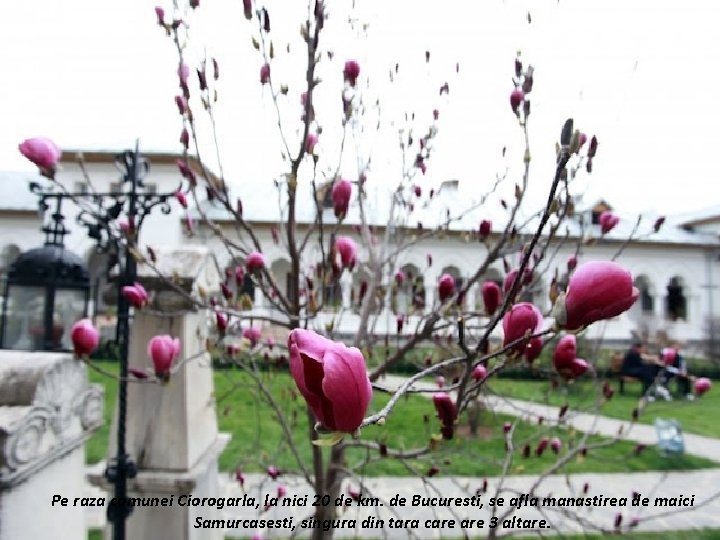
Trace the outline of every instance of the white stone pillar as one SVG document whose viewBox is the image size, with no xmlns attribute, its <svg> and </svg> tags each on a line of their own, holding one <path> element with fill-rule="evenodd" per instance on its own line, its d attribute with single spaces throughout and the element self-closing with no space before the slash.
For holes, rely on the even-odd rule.
<svg viewBox="0 0 720 540">
<path fill-rule="evenodd" d="M 75 540 L 86 537 L 85 510 L 79 502 L 85 495 L 85 461 L 84 442 L 102 423 L 104 402 L 102 388 L 87 382 L 86 366 L 69 354 L 13 351 L 2 350 L 0 354 L 0 539 L 32 539 Z"/>
<path fill-rule="evenodd" d="M 129 352 L 129 368 L 152 372 L 152 363 L 147 353 L 147 345 L 152 336 L 168 334 L 181 340 L 179 360 L 186 359 L 172 375 L 167 384 L 129 383 L 127 400 L 126 449 L 138 470 L 137 477 L 128 481 L 128 497 L 175 497 L 173 506 L 136 506 L 126 522 L 127 539 L 222 540 L 222 529 L 194 529 L 195 518 L 201 516 L 205 519 L 217 519 L 217 510 L 206 506 L 179 506 L 178 499 L 182 494 L 197 497 L 216 497 L 220 495 L 218 472 L 218 457 L 229 440 L 229 436 L 218 432 L 214 398 L 213 370 L 209 353 L 205 352 L 208 327 L 206 313 L 194 311 L 177 293 L 163 289 L 164 282 L 141 275 L 141 280 L 154 298 L 152 307 L 159 311 L 137 311 L 132 323 Z M 180 250 L 166 254 L 170 259 L 166 273 L 178 275 L 186 291 L 193 291 L 198 276 L 206 276 L 211 267 L 206 250 Z M 112 459 L 116 452 L 117 408 L 111 432 L 108 458 Z M 105 488 L 112 499 L 112 488 L 99 471 L 90 477 L 92 482 Z M 109 524 L 104 538 L 110 540 L 112 528 Z"/>
</svg>

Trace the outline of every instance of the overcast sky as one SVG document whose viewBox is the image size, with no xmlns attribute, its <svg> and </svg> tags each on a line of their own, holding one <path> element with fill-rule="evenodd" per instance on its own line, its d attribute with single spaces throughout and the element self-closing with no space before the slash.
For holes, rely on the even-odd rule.
<svg viewBox="0 0 720 540">
<path fill-rule="evenodd" d="M 416 111 L 419 126 L 428 124 L 434 107 L 441 110 L 435 152 L 424 181 L 428 186 L 453 177 L 475 193 L 481 193 L 507 165 L 513 180 L 519 178 L 521 161 L 520 133 L 508 103 L 515 51 L 536 68 L 531 117 L 532 183 L 534 197 L 548 187 L 553 168 L 553 146 L 565 117 L 573 117 L 581 130 L 598 136 L 600 145 L 593 175 L 577 184 L 589 202 L 602 196 L 624 214 L 650 210 L 665 213 L 685 212 L 720 203 L 717 181 L 719 54 L 720 11 L 708 0 L 660 1 L 595 0 L 501 1 L 357 0 L 356 16 L 369 24 L 366 34 L 349 28 L 346 20 L 350 0 L 327 2 L 330 15 L 322 47 L 335 52 L 334 60 L 321 62 L 318 115 L 324 128 L 319 147 L 326 169 L 337 163 L 339 103 L 344 59 L 357 58 L 362 66 L 360 86 L 368 105 L 379 97 L 385 121 L 377 133 L 370 114 L 360 148 L 373 156 L 370 182 L 393 184 L 399 172 L 396 127 L 406 111 Z M 154 2 L 146 0 L 27 0 L 5 3 L 0 11 L 0 56 L 4 81 L 0 103 L 0 169 L 32 170 L 17 153 L 17 142 L 31 136 L 50 136 L 62 147 L 120 149 L 131 145 L 137 136 L 148 150 L 179 151 L 180 122 L 173 99 L 177 91 L 177 59 L 170 42 L 155 23 Z M 269 182 L 283 172 L 274 108 L 258 79 L 261 60 L 249 37 L 258 30 L 243 18 L 241 0 L 201 0 L 200 9 L 190 15 L 192 45 L 187 54 L 193 68 L 206 52 L 220 60 L 218 124 L 224 173 L 240 193 L 257 182 Z M 282 103 L 286 138 L 296 148 L 302 71 L 298 28 L 306 9 L 301 0 L 268 0 L 276 57 L 271 71 L 276 84 L 287 83 L 291 91 Z M 348 152 L 340 171 L 351 178 L 358 174 L 354 154 Z M 388 72 L 397 61 L 401 65 L 396 84 L 388 84 Z M 446 80 L 450 86 L 449 96 L 440 98 L 437 90 Z M 202 149 L 214 168 L 218 167 L 207 144 Z M 502 146 L 510 148 L 506 161 L 501 158 Z M 425 64 L 425 50 L 431 50 L 431 63 Z M 162 0 L 167 12 L 172 13 L 172 3 Z M 193 76 L 193 100 L 198 96 Z"/>
</svg>

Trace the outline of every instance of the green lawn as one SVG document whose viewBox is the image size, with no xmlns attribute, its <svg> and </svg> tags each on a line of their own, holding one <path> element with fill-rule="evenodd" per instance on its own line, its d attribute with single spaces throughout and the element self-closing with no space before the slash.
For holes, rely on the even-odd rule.
<svg viewBox="0 0 720 540">
<path fill-rule="evenodd" d="M 215 370 L 215 387 L 220 430 L 232 433 L 232 438 L 220 460 L 220 470 L 232 470 L 239 466 L 244 471 L 261 471 L 271 463 L 288 472 L 299 470 L 273 412 L 247 375 L 238 370 Z M 505 454 L 502 424 L 515 419 L 485 411 L 480 414 L 480 428 L 478 438 L 469 436 L 463 417 L 455 440 L 441 442 L 435 452 L 422 458 L 405 462 L 382 458 L 377 450 L 351 449 L 347 454 L 347 465 L 359 474 L 374 475 L 411 475 L 414 469 L 424 474 L 433 465 L 446 475 L 490 476 L 500 474 Z M 400 401 L 384 426 L 372 426 L 362 431 L 363 440 L 384 442 L 391 448 L 410 450 L 424 445 L 440 430 L 431 401 L 421 396 L 409 396 Z M 613 472 L 704 468 L 714 466 L 712 461 L 690 456 L 666 460 L 651 447 L 638 456 L 634 456 L 634 443 L 620 442 L 609 447 L 590 451 L 586 458 L 572 461 L 565 466 L 565 472 Z M 304 404 L 288 374 L 267 372 L 261 375 L 264 382 L 276 398 L 278 405 L 285 413 L 302 462 L 310 467 L 312 450 L 307 438 L 308 420 Z M 510 472 L 531 474 L 543 471 L 555 460 L 549 449 L 542 457 L 523 458 L 520 453 L 526 442 L 534 449 L 540 436 L 561 437 L 564 450 L 577 443 L 582 435 L 555 428 L 544 428 L 519 422 L 515 430 L 514 443 L 516 452 Z M 106 425 L 87 443 L 88 462 L 95 462 L 105 456 L 110 419 L 114 398 L 115 381 L 91 370 L 91 379 L 95 382 L 106 382 Z M 388 396 L 376 392 L 370 410 L 377 411 L 387 402 Z M 371 462 L 359 470 L 358 464 L 369 456 Z M 115 370 L 114 364 L 102 363 L 104 369 Z M 595 436 L 590 443 L 603 440 Z"/>
<path fill-rule="evenodd" d="M 602 380 L 598 383 L 579 380 L 567 386 L 552 388 L 550 381 L 530 381 L 506 379 L 494 379 L 489 382 L 487 391 L 499 395 L 559 406 L 568 404 L 571 409 L 580 410 L 593 410 L 601 392 Z M 682 397 L 675 395 L 673 401 L 667 402 L 660 400 L 648 404 L 640 416 L 638 421 L 648 424 L 653 424 L 656 417 L 673 418 L 679 421 L 685 432 L 720 438 L 720 423 L 717 419 L 717 412 L 720 408 L 720 394 L 715 387 L 695 401 L 687 401 Z M 625 384 L 625 395 L 620 396 L 617 381 L 610 381 L 616 393 L 609 401 L 601 403 L 600 413 L 607 416 L 622 419 L 631 419 L 632 409 L 638 407 L 640 395 L 640 384 Z M 674 382 L 669 388 L 675 392 Z"/>
</svg>

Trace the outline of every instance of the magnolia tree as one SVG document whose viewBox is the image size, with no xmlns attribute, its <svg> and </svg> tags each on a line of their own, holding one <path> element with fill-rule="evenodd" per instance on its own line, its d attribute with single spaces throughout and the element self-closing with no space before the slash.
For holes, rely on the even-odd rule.
<svg viewBox="0 0 720 540">
<path fill-rule="evenodd" d="M 261 3 L 243 0 L 243 9 L 259 69 L 245 74 L 266 89 L 262 98 L 271 104 L 271 122 L 277 122 L 281 144 L 281 180 L 276 180 L 280 218 L 267 239 L 245 216 L 241 198 L 233 194 L 225 178 L 212 174 L 202 159 L 204 131 L 197 126 L 205 120 L 215 134 L 220 65 L 211 57 L 191 66 L 187 57 L 191 24 L 203 15 L 199 1 L 156 8 L 157 23 L 178 55 L 177 70 L 179 89 L 176 100 L 182 157 L 177 164 L 185 186 L 176 193 L 177 204 L 185 211 L 187 232 L 210 231 L 219 247 L 218 259 L 235 261 L 217 288 L 191 300 L 210 311 L 215 337 L 209 346 L 217 360 L 243 368 L 280 422 L 283 440 L 296 460 L 295 467 L 320 498 L 340 496 L 344 478 L 352 479 L 351 498 L 370 493 L 363 479 L 364 464 L 379 460 L 399 460 L 415 475 L 428 478 L 442 472 L 442 443 L 457 437 L 461 417 L 473 418 L 489 381 L 509 366 L 532 368 L 544 349 L 550 349 L 551 368 L 538 371 L 563 382 L 597 375 L 591 358 L 579 358 L 577 337 L 590 325 L 626 312 L 639 297 L 630 273 L 614 261 L 637 232 L 638 226 L 612 260 L 582 263 L 585 234 L 576 241 L 561 233 L 563 223 L 574 215 L 573 182 L 577 175 L 591 173 L 599 142 L 576 128 L 572 120 L 558 121 L 554 171 L 538 171 L 550 177 L 544 205 L 529 213 L 527 196 L 531 159 L 529 131 L 534 70 L 516 57 L 506 103 L 509 122 L 515 122 L 524 139 L 520 181 L 514 185 L 514 197 L 500 201 L 506 214 L 502 223 L 481 217 L 492 194 L 509 182 L 506 174 L 497 175 L 477 205 L 449 210 L 440 222 L 425 227 L 413 221 L 414 212 L 440 195 L 422 184 L 432 160 L 440 109 L 428 115 L 407 115 L 390 124 L 397 134 L 400 169 L 396 178 L 384 178 L 390 200 L 381 223 L 371 215 L 372 152 L 361 142 L 379 131 L 382 102 L 363 78 L 363 66 L 354 58 L 337 58 L 323 40 L 333 7 L 319 0 L 311 2 L 300 26 L 301 47 L 280 46 L 282 38 L 271 33 L 270 13 Z M 463 282 L 444 272 L 436 283 L 437 295 L 409 329 L 407 313 L 397 313 L 393 330 L 382 324 L 378 312 L 390 305 L 396 290 L 412 278 L 399 267 L 404 255 L 448 234 L 469 215 L 481 216 L 470 238 L 485 258 Z M 561 437 L 548 437 L 544 425 L 529 439 L 515 440 L 515 423 L 506 423 L 500 434 L 506 442 L 502 473 L 511 472 L 513 460 L 542 455 L 549 448 L 557 457 L 527 491 L 535 493 L 543 478 L 597 447 L 584 435 L 567 444 Z M 404 395 L 430 392 L 438 421 L 432 422 L 426 444 L 415 448 L 393 447 L 385 435 L 366 438 L 366 428 L 390 422 Z M 260 369 L 282 369 L 285 361 L 308 410 L 309 426 L 306 441 L 292 435 L 297 419 L 271 390 Z M 358 320 L 349 344 L 335 338 L 345 306 L 329 322 L 321 317 L 333 298 L 326 292 L 349 274 L 364 274 L 352 297 Z M 180 343 L 171 336 L 155 336 L 147 346 L 158 383 L 167 380 L 179 362 Z M 47 139 L 32 139 L 20 144 L 20 151 L 51 179 L 61 152 Z M 319 117 L 318 89 L 335 83 L 321 80 L 322 73 L 338 73 L 336 91 L 339 113 L 327 119 Z M 155 253 L 138 241 L 125 221 L 107 229 L 147 264 L 154 266 Z M 98 346 L 98 334 L 89 321 L 79 321 L 71 332 L 78 356 L 86 356 Z M 520 300 L 545 274 L 553 310 L 545 314 L 531 302 Z M 281 287 L 268 262 L 269 241 L 273 251 L 283 250 L 290 262 L 286 286 Z M 273 66 L 280 53 L 303 66 L 304 78 L 290 82 Z M 400 363 L 416 362 L 417 372 L 390 389 L 381 378 Z M 148 294 L 138 283 L 122 291 L 135 310 L 147 308 Z M 619 514 L 614 523 L 594 524 L 576 518 L 587 526 L 616 531 L 638 523 Z M 341 176 L 339 164 L 348 152 L 358 165 L 353 177 Z M 616 227 L 619 218 L 608 212 L 599 217 L 602 235 Z M 335 517 L 336 507 L 319 505 L 313 514 L 321 523 Z M 301 201 L 310 201 L 314 206 L 310 222 L 298 219 Z M 339 155 L 321 153 L 322 139 L 336 138 Z M 231 227 L 213 220 L 211 210 L 220 208 L 233 222 Z M 259 289 L 270 310 L 255 310 L 253 288 Z M 426 85 L 443 98 L 450 92 L 447 81 Z M 490 277 L 491 267 L 503 264 L 506 275 L 502 284 Z M 374 391 L 389 394 L 382 407 L 370 410 Z M 608 383 L 595 385 L 602 397 L 595 406 L 613 397 Z M 276 328 L 287 328 L 287 345 L 273 342 Z M 283 472 L 268 458 L 267 473 L 275 481 Z M 480 311 L 466 299 L 476 289 L 483 299 Z M 294 114 L 286 115 L 288 98 L 300 94 Z M 437 389 L 424 390 L 417 383 L 435 377 Z M 313 538 L 331 538 L 332 530 L 312 530 Z M 707 379 L 695 383 L 698 394 L 710 389 Z M 515 511 L 495 508 L 492 516 L 503 518 Z M 302 447 L 311 447 L 311 463 L 304 461 Z M 333 220 L 324 211 L 324 201 L 332 203 Z M 130 377 L 147 381 L 148 374 L 134 372 Z M 347 225 L 350 209 L 357 210 L 352 226 Z M 573 254 L 565 260 L 557 260 L 562 249 Z M 390 64 L 391 81 L 401 66 Z M 287 495 L 287 487 L 279 484 L 278 497 Z M 241 463 L 235 477 L 245 482 Z M 357 21 L 351 20 L 353 31 L 363 31 Z M 487 480 L 475 487 L 487 492 Z M 652 226 L 655 233 L 662 225 L 662 218 Z M 559 422 L 568 410 L 561 407 Z"/>
</svg>

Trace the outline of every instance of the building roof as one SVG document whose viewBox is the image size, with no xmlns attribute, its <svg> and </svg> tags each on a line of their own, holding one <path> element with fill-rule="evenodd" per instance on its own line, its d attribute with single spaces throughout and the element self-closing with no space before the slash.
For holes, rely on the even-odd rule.
<svg viewBox="0 0 720 540">
<path fill-rule="evenodd" d="M 679 225 L 683 225 L 689 227 L 696 225 L 711 223 L 720 223 L 720 205 L 715 205 L 695 211 L 678 215 L 673 217 L 673 221 Z"/>
<path fill-rule="evenodd" d="M 481 220 L 490 219 L 493 224 L 493 232 L 499 233 L 509 214 L 501 205 L 498 197 L 491 197 L 481 206 L 479 200 L 466 195 L 456 181 L 444 182 L 431 201 L 423 192 L 423 197 L 417 202 L 412 212 L 402 214 L 408 216 L 403 225 L 415 230 L 420 222 L 426 231 L 445 223 L 448 215 L 456 216 L 462 213 L 461 217 L 450 224 L 449 230 L 459 232 L 469 232 L 476 231 Z M 716 235 L 688 230 L 672 218 L 668 218 L 658 233 L 651 233 L 658 215 L 645 214 L 633 236 L 636 241 L 653 244 L 720 245 L 720 240 Z M 249 222 L 270 224 L 282 222 L 287 210 L 281 210 L 278 189 L 269 183 L 259 184 L 241 192 L 244 219 Z M 386 224 L 390 209 L 391 196 L 385 189 L 369 187 L 366 208 L 369 225 L 383 228 Z M 576 238 L 584 233 L 579 219 L 582 214 L 585 223 L 584 234 L 600 238 L 600 225 L 591 225 L 590 211 L 598 206 L 594 204 L 586 209 L 577 210 L 574 218 L 566 220 L 558 232 Z M 297 192 L 297 223 L 310 223 L 314 222 L 316 207 L 310 190 L 299 186 Z M 633 233 L 638 217 L 616 213 L 620 219 L 619 224 L 603 238 L 607 241 L 623 242 Z M 231 215 L 218 203 L 204 203 L 203 210 L 210 219 L 219 223 L 232 219 Z M 516 222 L 525 225 L 523 232 L 531 232 L 539 222 L 539 216 L 519 211 Z M 351 206 L 344 221 L 345 225 L 353 226 L 361 223 L 358 204 L 354 202 Z M 324 222 L 335 223 L 333 209 L 324 209 Z M 200 214 L 194 210 L 194 217 L 200 219 Z M 602 200 L 603 206 L 610 206 Z"/>
</svg>

